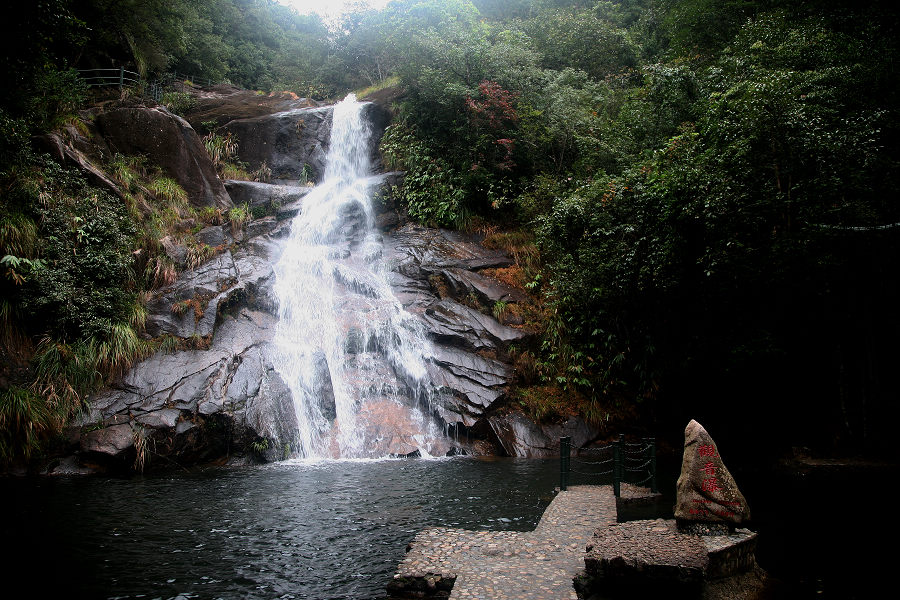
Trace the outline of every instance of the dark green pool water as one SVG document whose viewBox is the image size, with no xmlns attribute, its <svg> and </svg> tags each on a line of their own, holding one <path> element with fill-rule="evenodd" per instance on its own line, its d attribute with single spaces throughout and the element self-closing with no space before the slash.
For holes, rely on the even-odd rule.
<svg viewBox="0 0 900 600">
<path fill-rule="evenodd" d="M 347 461 L 311 463 L 288 462 L 256 467 L 211 469 L 116 479 L 98 477 L 0 478 L 4 547 L 13 554 L 2 561 L 7 590 L 15 590 L 14 582 L 25 582 L 29 597 L 90 598 L 380 599 L 407 546 L 419 530 L 435 526 L 524 531 L 534 529 L 559 482 L 559 460 L 460 458 L 432 460 Z M 895 470 L 869 477 L 865 474 L 783 477 L 764 469 L 740 469 L 736 475 L 754 511 L 754 528 L 760 533 L 757 560 L 777 581 L 765 598 L 871 598 L 889 582 L 896 555 L 897 521 L 882 493 L 864 494 L 864 490 L 880 490 L 895 477 Z M 671 517 L 677 464 L 661 465 L 663 499 L 655 506 L 622 510 L 619 519 Z M 598 483 L 575 477 L 572 484 Z"/>
<path fill-rule="evenodd" d="M 558 461 L 456 458 L 437 460 L 344 461 L 309 464 L 287 462 L 261 467 L 206 470 L 200 472 L 138 477 L 125 480 L 90 477 L 8 480 L 0 483 L 6 502 L 12 502 L 9 547 L 17 549 L 10 572 L 30 578 L 32 598 L 55 592 L 69 598 L 252 598 L 369 599 L 383 597 L 385 588 L 414 533 L 429 526 L 522 530 L 534 529 L 558 482 Z"/>
</svg>

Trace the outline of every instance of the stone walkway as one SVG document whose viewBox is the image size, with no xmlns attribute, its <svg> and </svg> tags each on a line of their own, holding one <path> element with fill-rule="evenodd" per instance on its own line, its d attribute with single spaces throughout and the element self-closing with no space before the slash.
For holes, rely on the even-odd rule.
<svg viewBox="0 0 900 600">
<path fill-rule="evenodd" d="M 536 529 L 530 532 L 490 531 L 474 531 L 446 528 L 432 528 L 417 534 L 400 566 L 388 591 L 401 596 L 411 593 L 428 597 L 447 597 L 448 591 L 450 599 L 521 600 L 548 600 L 577 599 L 572 579 L 584 569 L 585 549 L 595 529 L 616 523 L 616 501 L 611 486 L 574 486 L 557 495 L 545 511 Z"/>
</svg>

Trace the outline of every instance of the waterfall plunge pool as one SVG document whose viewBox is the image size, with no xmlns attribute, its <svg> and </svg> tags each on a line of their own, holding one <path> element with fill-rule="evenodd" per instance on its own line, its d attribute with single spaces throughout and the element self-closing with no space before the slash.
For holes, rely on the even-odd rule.
<svg viewBox="0 0 900 600">
<path fill-rule="evenodd" d="M 151 599 L 381 599 L 407 545 L 420 530 L 430 527 L 528 531 L 535 527 L 559 482 L 559 460 L 457 457 L 429 460 L 390 459 L 386 460 L 290 461 L 260 466 L 163 473 L 120 479 L 97 477 L 0 478 L 5 520 L 3 539 L 12 556 L 3 562 L 8 581 L 24 581 L 31 597 Z M 876 551 L 877 541 L 895 539 L 897 526 L 871 510 L 864 515 L 850 511 L 856 491 L 843 480 L 805 481 L 802 494 L 772 486 L 772 471 L 740 471 L 737 476 L 755 509 L 760 541 L 756 559 L 779 582 L 767 598 L 868 598 L 876 588 L 892 584 L 888 567 L 894 554 Z M 621 510 L 619 520 L 671 517 L 677 464 L 661 464 L 663 498 L 656 506 Z M 786 512 L 783 494 L 818 498 L 802 512 Z M 572 484 L 591 483 L 575 479 Z"/>
<path fill-rule="evenodd" d="M 30 584 L 30 595 L 44 598 L 55 592 L 69 598 L 116 598 L 375 599 L 385 597 L 385 588 L 416 532 L 434 526 L 528 531 L 535 527 L 558 484 L 558 460 L 457 458 L 430 460 L 392 460 L 290 461 L 257 467 L 208 469 L 192 473 L 172 473 L 121 479 L 67 477 L 0 480 L 10 530 L 4 537 L 15 554 L 7 572 Z"/>
</svg>

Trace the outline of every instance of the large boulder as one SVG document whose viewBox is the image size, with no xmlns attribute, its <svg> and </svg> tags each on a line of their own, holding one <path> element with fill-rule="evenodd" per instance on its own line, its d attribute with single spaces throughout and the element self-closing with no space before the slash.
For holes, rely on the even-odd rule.
<svg viewBox="0 0 900 600">
<path fill-rule="evenodd" d="M 706 430 L 694 419 L 686 426 L 682 467 L 677 483 L 677 496 L 674 514 L 681 529 L 700 533 L 721 532 L 721 525 L 731 529 L 750 519 L 750 512 L 746 499 L 740 491 L 733 477 L 725 466 L 716 444 Z"/>
<path fill-rule="evenodd" d="M 159 166 L 185 190 L 191 203 L 198 207 L 216 207 L 222 209 L 231 207 L 232 203 L 200 138 L 188 122 L 162 108 L 133 107 L 116 109 L 98 114 L 96 118 L 97 127 L 112 151 L 128 155 L 145 154 L 151 163 Z"/>
<path fill-rule="evenodd" d="M 93 452 L 113 456 L 119 456 L 134 447 L 134 430 L 130 424 L 114 424 L 107 427 L 90 431 L 82 436 L 80 442 L 82 450 L 86 452 Z"/>
<path fill-rule="evenodd" d="M 265 163 L 271 171 L 272 179 L 305 183 L 305 177 L 319 182 L 324 174 L 326 154 L 331 127 L 333 107 L 302 108 L 251 118 L 233 120 L 225 125 L 223 130 L 231 133 L 237 139 L 239 159 L 255 170 Z"/>
<path fill-rule="evenodd" d="M 225 186 L 233 201 L 237 205 L 248 205 L 254 213 L 258 211 L 270 214 L 277 213 L 281 219 L 295 216 L 299 211 L 299 204 L 301 200 L 312 188 L 300 186 L 276 185 L 266 183 L 236 180 L 225 180 Z"/>
</svg>

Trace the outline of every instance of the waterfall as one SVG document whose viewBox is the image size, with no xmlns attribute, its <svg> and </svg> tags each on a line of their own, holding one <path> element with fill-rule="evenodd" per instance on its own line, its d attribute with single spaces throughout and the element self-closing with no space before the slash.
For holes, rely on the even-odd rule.
<svg viewBox="0 0 900 600">
<path fill-rule="evenodd" d="M 403 309 L 388 284 L 380 233 L 373 228 L 372 194 L 382 179 L 373 175 L 370 154 L 371 128 L 362 115 L 363 106 L 352 94 L 334 107 L 331 138 L 323 181 L 304 197 L 301 211 L 294 220 L 280 260 L 275 267 L 279 321 L 275 335 L 276 352 L 275 367 L 292 392 L 298 425 L 296 446 L 300 458 L 376 457 L 412 446 L 426 455 L 441 432 L 428 415 L 431 392 L 425 363 L 432 354 L 421 323 Z"/>
</svg>

